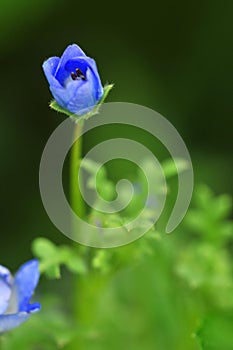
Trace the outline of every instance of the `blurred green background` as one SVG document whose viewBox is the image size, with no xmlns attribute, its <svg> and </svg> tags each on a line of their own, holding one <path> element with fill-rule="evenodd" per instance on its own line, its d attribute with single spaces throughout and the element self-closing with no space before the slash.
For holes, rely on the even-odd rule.
<svg viewBox="0 0 233 350">
<path fill-rule="evenodd" d="M 2 206 L 1 213 L 1 242 L 0 249 L 1 263 L 15 268 L 23 261 L 31 257 L 30 245 L 34 238 L 42 235 L 50 238 L 57 243 L 70 241 L 57 231 L 47 216 L 40 198 L 38 182 L 38 172 L 41 155 L 47 139 L 64 118 L 48 108 L 51 96 L 41 68 L 42 61 L 53 55 L 59 56 L 69 43 L 78 43 L 88 55 L 96 59 L 102 82 L 112 82 L 116 85 L 107 101 L 123 101 L 137 103 L 153 108 L 171 121 L 183 138 L 191 154 L 196 182 L 205 182 L 217 193 L 227 192 L 233 194 L 232 179 L 233 164 L 232 153 L 233 140 L 232 133 L 232 100 L 233 24 L 232 20 L 233 2 L 213 0 L 146 1 L 142 3 L 119 1 L 112 3 L 106 1 L 87 3 L 69 0 L 65 1 L 43 0 L 33 2 L 28 0 L 12 1 L 0 0 L 0 68 L 1 86 L 0 109 L 1 195 Z M 84 140 L 84 153 L 99 138 L 98 134 Z"/>
<path fill-rule="evenodd" d="M 206 182 L 218 192 L 227 191 L 233 193 L 232 180 L 233 161 L 232 156 L 233 139 L 232 134 L 232 98 L 231 94 L 233 53 L 232 46 L 232 17 L 233 5 L 232 1 L 165 1 L 145 2 L 139 5 L 119 1 L 113 5 L 103 2 L 93 2 L 87 6 L 75 1 L 7 1 L 1 0 L 0 21 L 0 74 L 1 78 L 0 119 L 2 211 L 1 223 L 3 240 L 1 247 L 1 256 L 4 261 L 17 264 L 21 259 L 29 254 L 29 241 L 39 234 L 48 234 L 55 231 L 43 208 L 40 198 L 38 186 L 38 168 L 44 145 L 52 132 L 64 118 L 49 110 L 48 106 L 51 96 L 41 68 L 43 60 L 54 55 L 60 55 L 68 43 L 78 43 L 90 56 L 95 57 L 103 83 L 114 82 L 115 87 L 107 101 L 124 101 L 137 103 L 153 108 L 169 119 L 181 134 L 190 151 L 194 165 L 195 179 Z"/>
</svg>

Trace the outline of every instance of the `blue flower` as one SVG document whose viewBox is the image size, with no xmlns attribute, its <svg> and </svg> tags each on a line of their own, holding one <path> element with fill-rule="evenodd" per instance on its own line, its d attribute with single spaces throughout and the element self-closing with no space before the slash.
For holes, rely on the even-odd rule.
<svg viewBox="0 0 233 350">
<path fill-rule="evenodd" d="M 38 283 L 40 274 L 39 271 L 39 265 L 37 260 L 31 260 L 21 266 L 13 279 L 8 269 L 0 265 L 0 334 L 7 331 L 12 329 L 18 326 L 29 318 L 31 314 L 39 311 L 41 307 L 39 303 L 35 303 L 31 304 L 29 303 L 33 293 Z"/>
<path fill-rule="evenodd" d="M 43 63 L 43 70 L 50 86 L 51 93 L 58 104 L 63 108 L 77 115 L 83 115 L 89 112 L 96 105 L 103 95 L 103 89 L 96 65 L 95 61 L 91 58 L 85 55 L 85 53 L 75 44 L 68 46 L 61 57 L 51 57 Z"/>
</svg>

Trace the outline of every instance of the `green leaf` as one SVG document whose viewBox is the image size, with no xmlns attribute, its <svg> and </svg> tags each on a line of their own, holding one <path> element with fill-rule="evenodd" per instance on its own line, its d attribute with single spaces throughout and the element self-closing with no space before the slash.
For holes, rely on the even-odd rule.
<svg viewBox="0 0 233 350">
<path fill-rule="evenodd" d="M 40 237 L 35 240 L 34 241 L 32 247 L 34 253 L 37 257 L 42 258 L 50 256 L 56 254 L 56 246 L 49 240 L 45 238 Z"/>
<path fill-rule="evenodd" d="M 60 272 L 60 266 L 65 265 L 71 272 L 81 274 L 85 274 L 87 271 L 86 265 L 80 256 L 79 257 L 73 247 L 65 246 L 64 245 L 60 246 L 55 246 L 52 242 L 45 238 L 37 238 L 33 243 L 32 248 L 34 255 L 39 258 L 40 262 L 40 272 L 45 273 L 48 278 L 53 279 L 57 279 L 61 277 Z"/>
<path fill-rule="evenodd" d="M 101 249 L 98 249 L 92 260 L 92 267 L 95 269 L 99 270 L 103 273 L 109 273 L 111 270 L 111 260 L 112 253 L 109 251 Z"/>
<path fill-rule="evenodd" d="M 41 263 L 40 265 L 40 269 L 41 273 L 44 272 L 49 279 L 59 279 L 61 277 L 60 268 L 59 264 L 57 264 L 50 262 L 51 267 L 50 265 L 49 267 L 47 263 Z"/>
<path fill-rule="evenodd" d="M 232 200 L 230 196 L 226 195 L 214 196 L 213 192 L 205 185 L 200 185 L 196 187 L 194 195 L 195 207 L 189 210 L 186 216 L 185 222 L 191 230 L 201 236 L 203 240 L 215 242 L 217 244 L 221 245 L 225 244 L 228 239 L 233 236 L 233 225 L 232 221 L 228 220 L 227 217 L 230 214 L 232 206 Z"/>
<path fill-rule="evenodd" d="M 232 310 L 228 311 L 220 312 L 216 312 L 208 316 L 202 324 L 197 333 L 198 338 L 199 337 L 201 344 L 203 350 L 233 350 L 233 331 L 232 333 L 233 325 L 233 317 Z"/>
<path fill-rule="evenodd" d="M 76 273 L 83 275 L 87 273 L 87 268 L 84 262 L 78 255 L 71 252 L 71 253 L 68 258 L 66 262 L 66 266 L 71 272 Z"/>
<path fill-rule="evenodd" d="M 176 263 L 175 270 L 178 276 L 179 276 L 186 281 L 191 289 L 197 289 L 205 296 L 209 303 L 213 302 L 221 308 L 228 308 L 233 307 L 233 293 L 232 272 L 230 264 L 230 258 L 226 251 L 218 248 L 212 244 L 202 243 L 198 242 L 186 247 L 179 255 L 179 259 Z M 207 304 L 206 300 L 205 304 Z"/>
<path fill-rule="evenodd" d="M 56 279 L 60 278 L 60 256 L 57 247 L 49 240 L 45 238 L 38 238 L 33 242 L 32 246 L 32 250 L 35 256 L 39 258 L 40 260 L 40 272 L 46 274 L 48 278 L 52 279 Z"/>
<path fill-rule="evenodd" d="M 189 167 L 189 165 L 187 161 L 183 159 L 179 158 L 175 158 L 177 159 L 168 159 L 163 162 L 162 165 L 163 170 L 166 178 L 169 178 L 174 176 L 178 174 L 176 173 L 180 173 L 188 169 Z"/>
<path fill-rule="evenodd" d="M 94 105 L 92 110 L 86 114 L 80 116 L 75 114 L 71 112 L 66 109 L 62 108 L 55 100 L 52 100 L 49 106 L 54 110 L 60 113 L 66 114 L 66 115 L 70 117 L 77 122 L 79 122 L 82 120 L 86 120 L 90 118 L 92 116 L 98 113 L 101 106 L 104 102 L 114 85 L 113 84 L 109 84 L 104 86 L 104 92 L 102 97 L 95 107 Z"/>
<path fill-rule="evenodd" d="M 97 190 L 102 198 L 107 201 L 111 201 L 114 197 L 116 192 L 115 191 L 115 186 L 112 181 L 108 180 L 106 168 L 99 163 L 96 162 L 91 159 L 84 159 L 82 162 L 82 168 L 86 170 L 90 175 L 87 182 L 87 187 L 90 189 Z"/>
<path fill-rule="evenodd" d="M 101 171 L 103 172 L 103 176 L 106 176 L 106 172 L 104 167 L 102 167 L 101 166 L 101 164 L 92 160 L 93 159 L 86 158 L 82 160 L 82 166 L 85 170 L 91 174 L 96 174 L 96 173 L 100 167 L 101 167 L 101 169 L 100 168 L 99 173 L 102 168 L 103 169 L 104 169 L 104 173 L 103 170 Z"/>
</svg>

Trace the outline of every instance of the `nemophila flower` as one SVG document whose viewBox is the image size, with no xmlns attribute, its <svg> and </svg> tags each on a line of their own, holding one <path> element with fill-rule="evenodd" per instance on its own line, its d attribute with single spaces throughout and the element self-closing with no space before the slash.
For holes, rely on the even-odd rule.
<svg viewBox="0 0 233 350">
<path fill-rule="evenodd" d="M 0 333 L 2 333 L 12 329 L 18 326 L 29 318 L 31 314 L 36 312 L 40 310 L 40 304 L 36 303 L 30 304 L 30 300 L 35 289 L 38 283 L 40 273 L 39 272 L 39 265 L 37 260 L 31 260 L 21 266 L 13 279 L 9 271 L 6 267 L 0 265 Z"/>
<path fill-rule="evenodd" d="M 59 106 L 77 115 L 85 115 L 93 109 L 103 96 L 104 92 L 94 59 L 87 56 L 85 54 L 78 45 L 74 44 L 68 46 L 61 57 L 51 57 L 43 63 L 43 69 L 46 77 L 49 83 L 50 89 L 53 96 Z"/>
</svg>

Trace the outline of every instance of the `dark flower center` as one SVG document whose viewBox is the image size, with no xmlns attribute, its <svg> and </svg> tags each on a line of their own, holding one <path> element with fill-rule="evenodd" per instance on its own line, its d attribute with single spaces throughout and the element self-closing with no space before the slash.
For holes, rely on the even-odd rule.
<svg viewBox="0 0 233 350">
<path fill-rule="evenodd" d="M 76 68 L 75 72 L 71 72 L 71 78 L 74 80 L 78 80 L 83 79 L 81 80 L 86 80 L 86 78 L 82 71 L 80 70 L 82 69 Z"/>
</svg>

